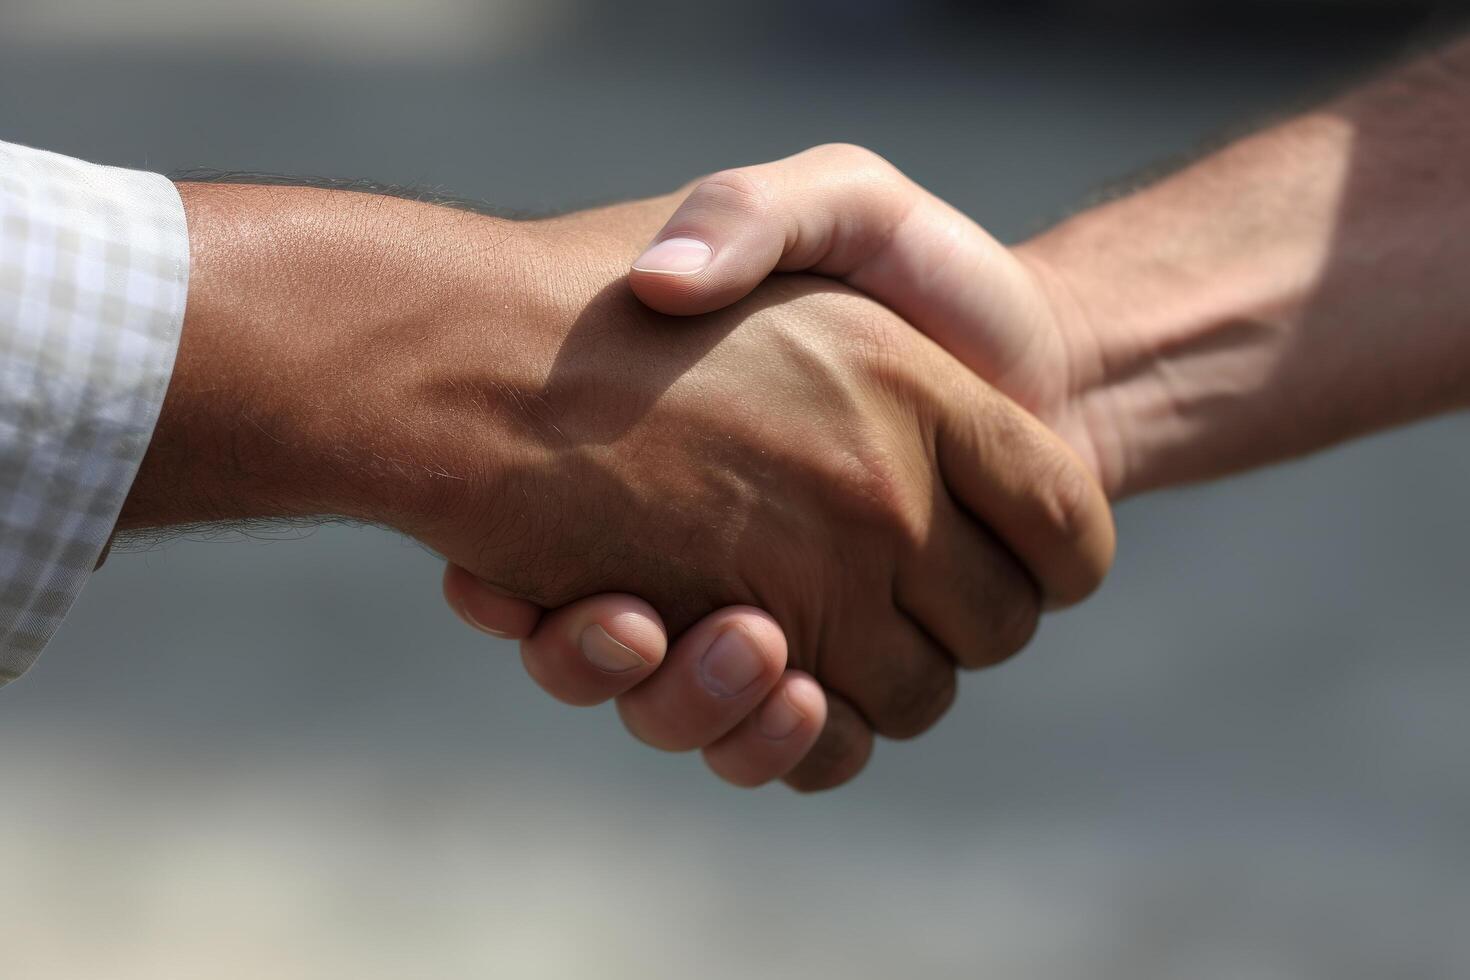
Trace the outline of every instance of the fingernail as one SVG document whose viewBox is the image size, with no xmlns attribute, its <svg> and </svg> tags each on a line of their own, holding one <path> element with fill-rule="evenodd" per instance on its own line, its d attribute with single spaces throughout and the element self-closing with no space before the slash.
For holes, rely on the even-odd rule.
<svg viewBox="0 0 1470 980">
<path fill-rule="evenodd" d="M 703 656 L 700 666 L 700 672 L 706 688 L 719 697 L 730 698 L 739 694 L 756 681 L 763 672 L 763 661 L 747 633 L 739 627 L 730 627 L 719 635 Z"/>
<path fill-rule="evenodd" d="M 486 625 L 475 618 L 462 603 L 458 608 L 459 615 L 466 623 L 475 629 L 496 638 L 505 639 L 511 639 L 509 634 Z"/>
<path fill-rule="evenodd" d="M 764 707 L 758 720 L 758 728 L 762 735 L 773 740 L 781 740 L 795 732 L 807 717 L 791 701 L 786 691 L 782 691 L 777 697 L 771 699 Z"/>
<path fill-rule="evenodd" d="M 712 259 L 712 249 L 704 242 L 691 238 L 675 237 L 656 243 L 646 250 L 633 264 L 633 269 L 643 272 L 680 275 L 696 273 L 707 267 Z"/>
<path fill-rule="evenodd" d="M 591 624 L 582 631 L 579 640 L 580 649 L 586 660 L 599 670 L 608 673 L 621 673 L 640 667 L 646 666 L 647 662 L 630 648 L 616 640 L 600 624 Z"/>
</svg>

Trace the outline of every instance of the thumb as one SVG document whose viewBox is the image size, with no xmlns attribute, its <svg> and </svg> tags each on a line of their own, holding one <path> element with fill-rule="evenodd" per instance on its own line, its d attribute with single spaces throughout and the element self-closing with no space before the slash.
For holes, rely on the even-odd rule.
<svg viewBox="0 0 1470 980">
<path fill-rule="evenodd" d="M 530 602 L 507 595 L 458 565 L 447 563 L 443 579 L 443 593 L 446 601 L 453 611 L 470 626 L 497 638 L 515 640 L 531 636 L 543 614 L 542 608 Z"/>
<path fill-rule="evenodd" d="M 629 283 L 640 300 L 657 311 L 678 315 L 700 314 L 725 307 L 745 296 L 774 271 L 809 271 L 840 278 L 855 272 L 882 248 L 922 192 L 879 156 L 853 146 L 822 146 L 776 162 L 717 173 L 698 183 L 629 271 Z"/>
</svg>

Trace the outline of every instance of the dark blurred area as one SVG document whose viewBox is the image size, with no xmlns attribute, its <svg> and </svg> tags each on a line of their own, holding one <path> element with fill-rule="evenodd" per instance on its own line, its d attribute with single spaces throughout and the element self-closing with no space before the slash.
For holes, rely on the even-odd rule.
<svg viewBox="0 0 1470 980">
<path fill-rule="evenodd" d="M 1115 0 L 802 0 L 796 3 L 771 0 L 706 5 L 693 9 L 678 0 L 639 0 L 635 3 L 602 5 L 581 22 L 590 35 L 623 43 L 662 42 L 687 30 L 721 37 L 721 46 L 746 42 L 794 41 L 816 48 L 866 41 L 880 51 L 902 41 L 959 43 L 987 33 L 1049 36 L 1078 34 L 1097 40 L 1151 40 L 1188 38 L 1201 43 L 1228 43 L 1243 36 L 1271 45 L 1296 45 L 1311 50 L 1338 47 L 1346 42 L 1381 43 L 1390 35 L 1420 32 L 1428 36 L 1464 23 L 1470 8 L 1457 0 Z"/>
<path fill-rule="evenodd" d="M 434 556 L 372 528 L 173 542 L 110 559 L 34 672 L 0 694 L 0 978 L 734 977 L 1451 980 L 1470 976 L 1470 710 L 1470 451 L 1470 421 L 1460 415 L 1236 480 L 1133 500 L 1121 507 L 1119 565 L 1098 597 L 1047 622 L 1032 649 L 1002 668 L 966 678 L 953 714 L 921 740 L 884 746 L 852 787 L 814 798 L 722 787 L 691 757 L 661 756 L 623 736 L 612 712 L 554 705 L 523 677 L 513 647 L 468 632 L 442 607 Z M 0 138 L 163 172 L 199 167 L 369 178 L 464 193 L 514 211 L 551 211 L 668 190 L 698 174 L 840 139 L 870 145 L 1006 239 L 1029 234 L 1109 185 L 1309 102 L 1462 26 L 1464 5 L 1396 0 L 1033 2 L 399 0 L 0 0 Z"/>
</svg>

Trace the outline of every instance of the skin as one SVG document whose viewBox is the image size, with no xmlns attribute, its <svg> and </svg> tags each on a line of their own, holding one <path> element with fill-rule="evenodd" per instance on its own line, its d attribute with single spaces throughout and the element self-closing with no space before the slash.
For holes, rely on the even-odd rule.
<svg viewBox="0 0 1470 980">
<path fill-rule="evenodd" d="M 651 308 L 680 316 L 706 312 L 736 301 L 773 271 L 808 271 L 838 279 L 887 305 L 1056 431 L 1086 463 L 1111 498 L 1212 478 L 1308 453 L 1388 426 L 1470 406 L 1470 132 L 1470 42 L 1461 41 L 1312 112 L 1247 138 L 1152 187 L 1082 213 L 1031 241 L 1006 249 L 966 216 L 924 191 L 877 155 L 850 145 L 821 147 L 782 161 L 720 173 L 696 184 L 628 273 L 632 290 Z M 559 610 L 537 626 L 538 612 L 497 601 L 470 579 L 451 574 L 446 591 L 461 608 L 480 608 L 484 623 L 510 622 L 528 664 L 551 663 L 562 645 Z M 657 617 L 636 599 L 607 595 L 576 608 L 580 616 Z M 747 749 L 717 744 L 710 765 L 723 776 L 730 755 Z M 552 692 L 563 682 L 554 667 L 532 672 Z M 662 710 L 699 710 L 689 701 Z"/>
<path fill-rule="evenodd" d="M 750 785 L 786 773 L 810 786 L 841 782 L 863 765 L 874 733 L 903 738 L 924 731 L 951 703 L 957 666 L 984 666 L 1011 655 L 1030 639 L 1042 601 L 1075 602 L 1096 587 L 1112 558 L 1113 532 L 1105 497 L 1065 442 L 886 308 L 829 279 L 791 276 L 762 285 L 725 311 L 676 322 L 640 304 L 627 287 L 625 267 L 673 208 L 672 200 L 627 205 L 535 223 L 515 223 L 392 198 L 317 188 L 182 184 L 191 242 L 191 287 L 178 359 L 156 432 L 119 522 L 121 532 L 191 524 L 340 516 L 390 526 L 423 542 L 500 600 L 563 610 L 540 625 L 575 640 L 578 657 L 529 656 L 528 670 L 571 702 L 604 698 L 600 680 L 639 681 L 618 703 L 626 724 L 646 742 L 667 750 L 705 748 L 712 767 L 733 781 Z M 643 596 L 641 615 L 612 615 L 578 602 L 603 593 Z"/>
</svg>

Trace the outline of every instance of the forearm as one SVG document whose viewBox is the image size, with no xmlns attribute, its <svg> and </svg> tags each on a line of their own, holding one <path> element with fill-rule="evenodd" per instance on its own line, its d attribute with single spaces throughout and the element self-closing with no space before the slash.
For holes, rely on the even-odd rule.
<svg viewBox="0 0 1470 980">
<path fill-rule="evenodd" d="M 491 365 L 510 363 L 505 349 L 520 308 L 512 265 L 504 260 L 522 231 L 511 223 L 380 196 L 315 189 L 181 183 L 190 232 L 191 280 L 178 358 L 157 429 L 119 521 L 120 531 L 210 522 L 337 515 L 398 525 L 463 473 L 438 455 L 445 440 L 425 437 L 438 422 L 416 389 L 429 382 L 419 369 L 444 323 L 485 322 L 462 356 L 483 358 Z"/>
<path fill-rule="evenodd" d="M 1470 44 L 1462 43 L 1315 112 L 1237 143 L 1155 187 L 1083 214 L 1022 247 L 1052 279 L 1065 317 L 1076 323 L 1072 379 L 1097 446 L 1103 479 L 1114 496 L 1220 475 L 1313 450 L 1372 430 L 1470 404 Z"/>
</svg>

